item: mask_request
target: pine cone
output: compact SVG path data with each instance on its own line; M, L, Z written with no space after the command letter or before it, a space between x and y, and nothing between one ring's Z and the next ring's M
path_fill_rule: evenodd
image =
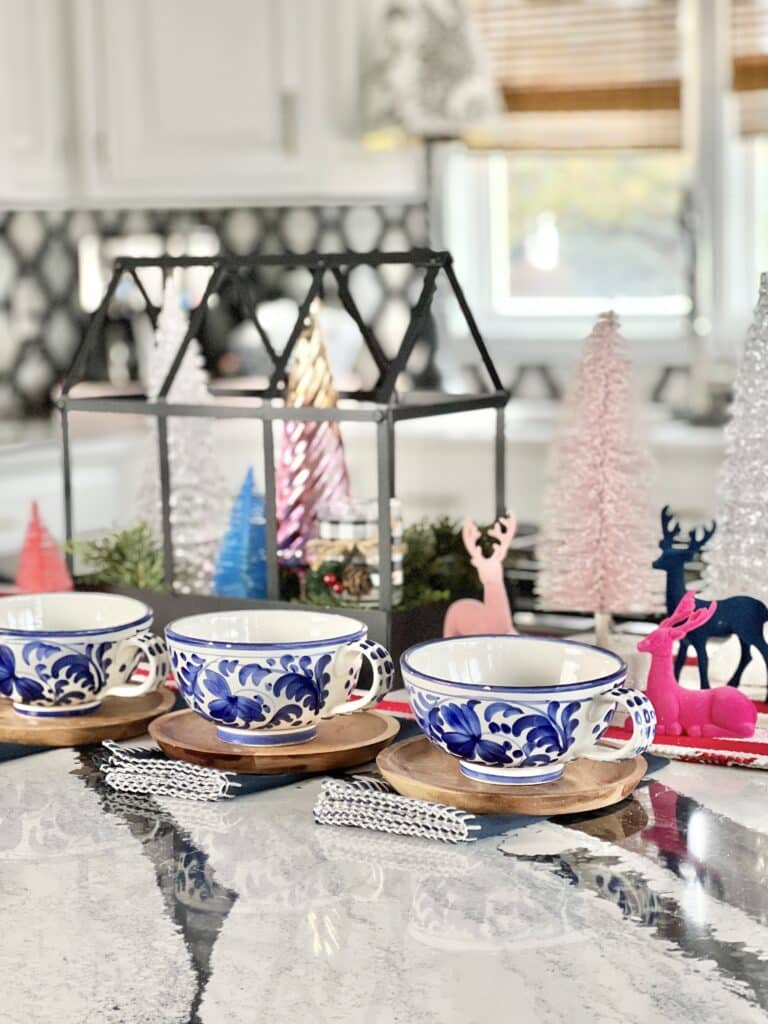
M357 598L365 597L373 588L372 581L365 565L351 563L345 568L342 575L342 581L345 591L351 596Z

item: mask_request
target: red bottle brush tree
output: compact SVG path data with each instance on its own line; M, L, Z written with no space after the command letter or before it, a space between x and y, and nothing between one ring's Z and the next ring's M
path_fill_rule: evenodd
M585 345L567 397L563 421L553 445L538 553L541 569L537 589L542 606L555 610L585 611L594 613L598 643L606 643L611 613L638 613L652 611L660 606L660 586L651 565L657 542L657 514L651 492L653 461L641 434L637 405L633 395L631 362L615 313L602 313Z
M73 582L60 548L40 519L37 502L32 502L30 516L24 541L19 557L15 583L20 592L33 593L72 590Z

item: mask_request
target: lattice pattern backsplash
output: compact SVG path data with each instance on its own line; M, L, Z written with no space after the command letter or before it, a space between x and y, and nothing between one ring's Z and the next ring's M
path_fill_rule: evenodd
M405 249L427 245L426 209L420 205L332 207L272 207L206 210L97 211L55 212L20 211L0 213L0 418L43 412L48 408L50 389L68 364L89 317L81 305L78 257L81 240L88 236L105 239L149 234L165 239L203 227L215 233L222 252L240 255L256 252L356 251ZM413 281L403 278L398 268L385 268L367 283L367 317L383 341L396 344L408 319ZM269 281L273 294L290 293L289 282Z

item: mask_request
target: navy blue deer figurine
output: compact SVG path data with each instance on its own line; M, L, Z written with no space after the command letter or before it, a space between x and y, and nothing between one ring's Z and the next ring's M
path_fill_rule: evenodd
M701 688L709 688L707 642L711 638L725 638L735 634L739 639L741 650L739 663L728 685L738 686L744 671L752 657L751 647L755 647L762 656L768 669L768 645L764 637L763 628L768 619L768 607L757 599L747 596L734 596L718 601L716 614L708 622L681 638L675 662L675 675L678 679L684 665L688 646L693 646L697 656ZM687 543L674 544L682 528L666 505L661 512L662 538L659 545L661 553L652 566L667 573L666 602L668 614L672 614L686 592L685 565L699 552L715 533L716 526L714 522L698 536L695 528L689 531ZM697 599L696 607L707 607L710 602Z

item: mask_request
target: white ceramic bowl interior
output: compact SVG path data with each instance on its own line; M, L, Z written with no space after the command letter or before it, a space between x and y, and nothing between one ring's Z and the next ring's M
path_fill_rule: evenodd
M63 634L114 629L132 625L140 626L150 623L153 613L151 608L136 599L121 595L90 592L63 592L57 593L14 595L0 599L0 633L27 633L31 634L48 633Z
M627 670L623 660L612 652L585 644L553 638L510 636L480 636L456 638L429 642L411 648L403 657L404 669L413 671L419 678L415 681L428 685L430 679L438 683L480 685L494 690L511 689L530 689L608 681L620 676Z
M340 643L351 641L365 631L364 624L352 618L319 612L299 610L238 610L192 615L170 622L165 633L169 640L178 642L215 643L253 647L268 645L334 641Z

